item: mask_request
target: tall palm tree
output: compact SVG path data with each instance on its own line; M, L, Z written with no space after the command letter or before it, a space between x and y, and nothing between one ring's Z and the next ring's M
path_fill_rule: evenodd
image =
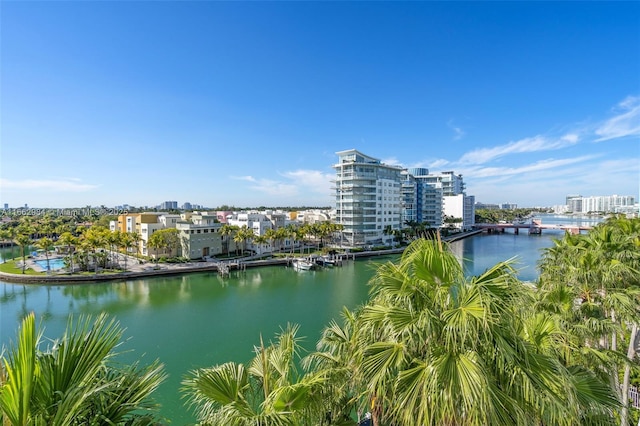
M262 254L262 252L263 246L269 243L269 239L265 236L267 235L259 235L261 236L256 236L254 239L254 243L258 245L260 254Z
M510 262L501 262L477 277L465 278L461 265L449 249L438 241L418 239L407 248L399 261L381 265L371 283L371 300L356 313L353 328L355 343L346 351L351 359L343 361L343 368L351 371L349 381L355 382L367 398L366 404L372 413L374 425L386 424L405 425L424 424L453 425L529 425L550 424L563 425L586 424L584 419L599 416L611 417L617 402L611 387L586 369L576 365L565 365L551 352L544 352L535 346L523 332L526 318L534 314L528 310L533 304L533 291L518 281Z
M129 238L131 239L132 243L135 247L135 251L136 257L140 257L140 245L141 237L139 233L135 232L128 232Z
M236 233L233 239L234 242L242 244L242 256L245 250L247 241L252 241L255 236L253 230L249 228L244 224Z
M275 239L277 243L278 247L278 251L282 251L284 239L285 241L289 234L289 233L286 228L280 227L275 232Z
M65 232L60 235L58 240L60 244L64 245L66 248L66 253L69 260L69 270L72 275L74 271L73 259L74 259L75 246L78 244L78 239L69 232Z
M97 275L101 259L106 255L98 250L100 249L104 249L108 244L105 231L109 232L103 228L97 227L92 227L83 233L81 237L84 241L92 256L94 263L94 273ZM106 264L106 258L104 259Z
M163 239L162 233L158 230L152 234L149 238L147 243L147 247L154 250L154 259L157 266L159 258L158 255L158 250L164 247L165 243Z
M226 254L228 258L230 249L229 248L231 239L230 237L236 233L239 229L240 228L234 225L224 224L220 229L220 233L224 240L226 244L227 252Z
M189 372L183 382L183 392L188 398L190 405L195 409L198 420L204 425L236 425L240 426L271 425L290 425L321 424L325 411L320 391L325 382L323 377L312 374L303 375L298 372L296 365L299 360L300 340L297 336L298 326L290 325L279 334L275 342L265 346L261 338L260 345L254 348L256 357L247 365L231 362L208 368L202 368Z
M293 224L289 224L283 228L284 230L285 239L289 241L290 242L290 246L289 253L293 254L294 250L295 242L296 241L295 232L296 226Z
M26 264L26 251L31 243L31 239L28 233L23 230L18 229L13 238L14 243L20 247L20 249L22 260L22 274L25 274Z
M630 370L629 362L620 362L625 356L630 361L635 357L634 343L637 333L640 314L640 250L640 219L615 218L598 225L586 235L571 235L567 233L562 239L554 241L554 246L544 252L540 265L541 272L539 286L540 305L544 309L554 314L557 321L571 338L565 345L564 358L589 366L594 371L608 378L613 388L617 390L622 407L620 417L622 426L628 423L628 393ZM622 345L618 342L627 336L627 340ZM619 379L622 374L623 380L621 385Z
M272 228L269 228L265 231L264 236L270 243L272 247L272 251L276 252L275 246L275 242L277 238L277 234L276 230Z
M49 251L53 249L54 245L53 241L50 238L46 237L41 237L36 243L37 246L43 250L45 255L47 266L47 272L51 271L50 270L50 268Z
M33 312L23 319L18 335L17 346L10 348L8 355L0 361L7 376L0 385L0 411L7 421L14 426L39 425L66 425L97 424L112 425L152 424L156 416L155 411L157 406L150 400L150 396L165 378L162 365L156 362L147 367L140 367L136 364L122 368L111 362L124 330L114 321L101 314L94 322L88 317L83 317L76 321L70 319L64 336L44 351L40 350L42 332L37 329Z
M118 248L120 245L122 234L120 230L112 231L106 229L105 235L105 239L109 247L109 256L112 267L115 267L118 262Z
M121 233L120 238L120 244L124 251L124 272L128 271L127 270L127 264L129 255L129 251L134 245L134 241L132 237L132 233L128 233L124 232L126 233Z
M24 275L27 265L27 250L31 242L31 236L32 232L31 228L23 226L18 226L13 233L13 241L20 249L20 253L22 257L22 272Z

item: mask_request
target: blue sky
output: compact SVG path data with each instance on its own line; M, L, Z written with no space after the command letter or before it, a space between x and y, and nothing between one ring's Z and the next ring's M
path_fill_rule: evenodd
M167 199L215 207L220 205L253 206L333 205L330 186L337 151L354 148L388 163L464 174L468 194L485 203L512 202L524 207L563 204L566 194L638 196L640 181L640 2L125 2L29 2L3 1L0 5L1 114L0 203L46 207L117 205L155 205Z

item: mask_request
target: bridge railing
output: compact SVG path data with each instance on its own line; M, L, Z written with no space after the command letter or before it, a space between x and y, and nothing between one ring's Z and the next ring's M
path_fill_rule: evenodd
M628 394L629 394L629 398L633 407L637 409L640 409L640 391L638 387L630 386Z

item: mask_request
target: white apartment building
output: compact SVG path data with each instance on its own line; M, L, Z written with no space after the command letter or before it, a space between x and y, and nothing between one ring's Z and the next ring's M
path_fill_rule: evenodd
M475 196L467 196L463 194L456 195L443 196L443 215L459 219L463 221L452 224L453 226L461 231L471 230L475 224Z
M413 192L413 199L406 193L403 201L406 203L412 203L414 213L412 218L407 217L404 221L411 220L421 223L427 223L430 227L437 228L442 227L443 213L443 197L444 193L442 180L442 176L438 174L429 174L428 169L424 168L411 168L406 171L408 177L408 181L413 181L415 188ZM461 175L454 188L464 188ZM452 195L451 190L452 184L447 184L448 188L448 195ZM449 174L445 175L447 183L451 181Z
M234 213L227 217L227 223L241 228L245 226L253 231L256 236L264 236L268 229L277 229L285 227L287 222L287 214L280 212L274 212L270 211L256 212L257 211ZM275 250L289 250L293 241L286 239L282 241L270 241L264 244L256 244L251 241L247 241L246 249L251 250L258 254L273 252Z
M332 167L336 170L335 190L336 200L335 222L344 225L343 244L352 247L357 247L380 244L393 245L393 236L385 234L384 230L389 227L393 230L404 228L406 222L413 221L427 224L431 227L438 228L442 227L446 216L458 219L455 223L455 227L461 230L471 230L475 223L475 197L466 195L462 175L449 171L438 173L431 173L425 168L414 168L406 169L381 163L378 159L366 155L354 149L337 152L340 162Z
M380 160L366 155L354 149L337 152L340 161L332 167L336 170L335 190L336 202L336 223L344 225L343 236L345 245L355 247L392 244L393 236L384 234L384 229L389 226L394 230L402 228L401 203L402 167L383 164Z
M634 196L621 196L617 195L601 196L594 196L584 197L580 195L568 195L566 198L566 211L576 213L628 213L635 210L636 204Z

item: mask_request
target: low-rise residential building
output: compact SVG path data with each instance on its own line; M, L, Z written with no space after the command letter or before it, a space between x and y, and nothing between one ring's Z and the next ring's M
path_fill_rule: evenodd
M175 228L177 223L181 219L180 215L157 212L146 212L142 213L136 213L119 215L117 219L110 222L110 230L136 234L138 237L138 247L132 247L129 251L139 253L145 256L151 256L156 254L149 251L148 246L148 242L151 235L158 230L162 229ZM180 254L178 250L158 252L158 256L172 257Z
M223 237L220 231L223 225L216 220L215 217L209 217L198 215L193 215L192 222L184 221L179 221L175 227L179 232L178 236L181 246L182 256L191 259L201 259L215 256L225 254L227 247L223 247Z

